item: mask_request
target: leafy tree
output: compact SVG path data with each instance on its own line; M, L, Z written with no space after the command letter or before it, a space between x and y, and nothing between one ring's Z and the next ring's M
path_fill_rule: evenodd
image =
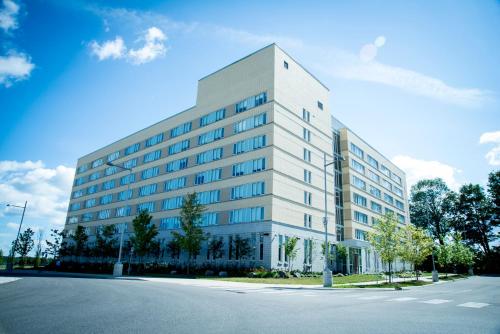
M474 262L474 253L470 248L463 244L461 239L460 234L455 234L453 237L453 242L450 246L451 252L451 261L455 266L462 265L466 267L471 267Z
M37 243L35 253L35 265L34 263L35 268L38 268L39 267L41 263L42 249L43 234L44 234L43 230L40 229L37 234Z
M77 257L78 261L79 261L82 254L84 253L88 239L88 235L87 235L84 227L80 225L78 225L74 233L74 234L71 235L71 239L73 240L74 244L73 251L74 249L74 255Z
M0 265L2 265L4 261L4 258L3 251L4 250L0 249Z
M284 246L285 258L289 259L289 266L288 268L290 272L292 269L293 263L297 256L298 252L297 243L299 239L299 238L294 236L287 239L286 238Z
M496 213L497 219L500 219L499 215L500 215L498 211L500 207L500 170L498 170L490 173L488 179L488 192L496 210L495 215ZM497 223L498 226L498 220L496 223Z
M400 242L398 254L401 259L413 265L417 281L418 279L418 266L424 262L432 252L433 246L433 240L427 235L423 229L411 225L407 225L399 231Z
M379 220L377 225L374 226L374 231L368 233L368 239L372 245L379 254L382 261L389 264L389 282L392 282L392 265L398 255L398 247L400 240L397 228L398 223L393 213L388 213Z
M436 257L437 257L436 261L445 271L447 276L449 269L450 266L453 262L452 251L451 247L448 243L444 243L446 244L441 245L437 248Z
M410 201L410 217L411 221L415 226L420 227L430 232L433 238L438 240L441 245L444 245L444 238L451 228L450 223L454 213L454 209L456 198L456 194L450 190L441 178L422 180L418 182L411 188Z
M96 234L96 255L102 258L111 257L115 255L116 246L117 244L117 240L115 237L115 225L107 225L102 228L101 232Z
M167 244L167 251L169 255L172 259L179 259L180 255L181 249L179 242L177 239L171 239Z
M24 232L20 234L17 243L14 240L13 245L15 245L15 249L14 251L18 253L20 255L21 259L21 264L24 265L28 254L33 248L34 247L34 243L33 239L34 231L30 229L32 228L27 228Z
M182 233L175 231L172 232L174 239L177 240L182 250L187 251L188 255L187 273L189 274L190 270L190 263L193 257L197 256L200 252L202 240L207 239L199 225L202 215L206 207L198 202L196 192L188 194L184 199L181 209L181 225Z
M44 252L45 256L50 256L55 259L59 258L59 257L67 255L68 251L67 252L68 247L67 240L67 232L64 230L60 231L56 229L51 229L51 233L50 236L52 237L53 241L46 240L46 244L47 246Z
M348 253L347 247L339 243L337 244L336 245L336 249L337 257L339 261L337 269L338 271L343 272L344 261L345 262L347 258L347 251Z
M235 252L235 256L236 260L239 260L247 258L251 253L252 249L250 242L248 238L242 238L238 235L237 234L233 240L233 241Z
M214 239L211 239L208 245L208 250L212 257L213 260L218 259L223 257L223 250L224 244L222 239L216 238L212 238Z
M157 226L151 223L152 216L148 212L147 210L142 210L133 220L132 222L134 234L130 239L132 245L136 254L140 261L142 261L143 257L150 253L157 245L156 241L154 239L158 234Z
M456 215L453 224L456 231L460 232L466 243L472 246L479 245L485 254L491 253L490 243L496 239L494 231L493 217L494 213L494 205L492 201L486 194L481 186L472 184L468 184L461 187L456 207Z

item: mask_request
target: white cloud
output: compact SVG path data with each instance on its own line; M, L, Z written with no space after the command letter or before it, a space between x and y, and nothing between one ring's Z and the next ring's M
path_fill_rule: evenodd
M23 80L29 78L30 75L35 66L27 55L23 54L17 54L12 51L6 56L0 56L0 83L6 87L10 87L13 82Z
M10 30L16 29L18 26L17 16L19 12L19 5L13 1L9 0L3 0L3 8L0 9L0 28L7 32Z
M91 52L98 57L100 61L110 58L115 59L119 59L123 57L126 53L126 48L123 39L118 36L113 40L106 41L101 44L97 43L95 40L90 43Z
M488 132L484 133L480 136L479 144L494 144L495 146L489 151L486 153L485 157L490 165L495 166L500 166L500 131L496 131L492 132Z
M18 223L8 222L6 225L8 228L16 230L18 229L19 225Z
M136 49L131 49L127 51L127 47L123 39L119 35L113 40L109 40L102 43L101 44L96 41L92 41L89 45L92 54L96 55L100 61L107 59L121 59L123 58L135 65L138 65L150 62L166 54L167 49L164 43L167 38L163 31L156 27L150 27L139 40L144 42L143 47Z
M438 161L434 161L422 160L403 155L397 155L391 161L405 172L408 186L408 189L420 180L427 179L439 178L443 179L450 188L454 190L458 190L460 186L460 182L457 181L457 174L461 172L459 169Z
M24 201L28 201L26 212L26 218L40 218L51 224L61 225L64 224L75 170L64 166L58 166L55 168L46 168L41 161L34 162L30 161L21 162L13 161L0 161L0 197L2 201L17 205L24 205ZM0 216L6 218L19 214L19 209L14 207L7 207L3 206Z
M145 43L143 47L139 49L131 49L128 54L129 59L132 63L137 65L149 62L159 57L164 56L166 52L166 48L164 42L167 38L165 34L161 30L156 27L150 27L147 31L143 39L144 39Z

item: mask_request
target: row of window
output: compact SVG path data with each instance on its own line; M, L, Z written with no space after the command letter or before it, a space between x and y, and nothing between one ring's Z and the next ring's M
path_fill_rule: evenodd
M392 199L392 196L388 195L389 194L384 194L384 201L388 203L388 204L395 205L396 207L402 211L404 211L404 205L401 201ZM360 195L356 193L353 193L353 202L358 205L364 207L368 207L367 204L367 199L363 196ZM371 201L371 207L370 205L371 210L375 211L381 214L382 212L382 206L379 204L373 201Z
M365 175L366 174L370 179L378 184L379 184L386 189L395 193L399 196L403 198L403 193L402 189L397 187L398 186L393 185L388 181L386 179L382 178L371 170L368 169L368 173L365 173L365 166L356 160L355 159L351 159L351 167L355 170L361 174Z
M363 224L368 225L368 215L364 213L355 210L353 220L359 223ZM385 212L386 214L390 213L395 215L398 221L399 222L403 224L405 223L405 216L398 213L396 215L391 209L385 208ZM375 225L377 221L378 217L372 217L372 224Z
M369 189L368 190L370 194L377 198L382 199L387 203L394 206L403 211L404 211L404 203L398 200L399 199L394 199L394 197L384 192L382 198L382 194L381 190L371 185L369 185ZM352 178L352 183L355 187L364 191L367 191L367 187L366 182L359 178L353 175ZM356 199L353 200L356 202Z

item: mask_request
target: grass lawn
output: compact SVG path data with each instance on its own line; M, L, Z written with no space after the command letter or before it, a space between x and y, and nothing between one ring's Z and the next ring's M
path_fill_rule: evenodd
M229 277L225 278L215 277L202 277L209 279L235 282L256 283L281 284L285 284L314 285L323 285L323 279L320 275L320 277L312 277L290 278L286 279L276 278L258 278L236 277ZM333 277L334 284L344 284L365 282L379 280L383 281L382 276L374 274L358 274L356 275L352 275L340 277Z
M367 285L353 286L355 285L340 286L343 288L394 288L397 286L404 287L421 286L425 285L432 284L431 282L417 281L414 280L410 281L394 283L383 283L377 284Z

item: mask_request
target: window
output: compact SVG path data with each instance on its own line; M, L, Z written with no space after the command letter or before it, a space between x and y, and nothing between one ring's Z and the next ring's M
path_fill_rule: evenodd
M120 154L120 151L115 151L117 152L114 152L108 155L107 160L109 162L111 162L119 158Z
M312 240L308 239L304 239L304 264L309 265L313 264L312 263L312 253L313 244Z
M162 149L158 150L145 154L143 158L143 163L146 163L154 161L160 159L161 155L161 150Z
M368 216L366 214L356 211L354 211L354 220L361 223L366 224L368 224Z
M156 176L159 175L159 167L152 167L145 170L143 170L141 174L142 180L145 180Z
M358 146L353 143L350 144L351 152L357 156L362 159L364 159L364 154L363 150L361 150Z
M181 220L180 222L180 217L166 217L168 218L163 218L160 220L160 224L159 229L161 230L165 230L176 229L180 228Z
M305 128L303 128L303 139L309 142L311 141L311 131Z
M384 194L384 201L392 205L394 205L394 201L393 197L385 193Z
M372 171L370 170L368 170L368 177L373 181L377 183L380 183L380 176Z
M394 214L394 211L392 209L386 208L385 209L385 214Z
M304 108L303 107L302 115L302 119L307 122L310 122L310 112L308 111Z
M381 184L385 189L392 190L392 187L391 183L384 179L383 178Z
M125 149L124 154L126 156L132 154L136 152L140 149L140 143L137 143L130 146Z
M196 163L199 164L209 163L210 162L221 159L223 155L223 148L217 148L215 149L214 149L199 153L196 157Z
M131 183L135 182L135 174L128 174L128 175L121 177L120 181L120 185L123 186L128 184Z
M371 209L376 212L381 214L382 212L382 207L381 205L377 203L372 201L371 204Z
M389 169L383 165L382 164L380 169L382 173L388 177L390 177L391 173Z
M111 214L111 209L105 209L107 210L102 210L98 212L97 218L101 220L110 218Z
M83 173L83 172L87 171L89 166L88 164L86 164L79 166L77 169L77 174Z
M379 167L378 161L371 156L369 155L367 155L367 159L369 164L370 165L375 168L377 169L379 168L378 165Z
M78 223L78 220L79 222L78 216L73 216L68 218L68 223L71 224Z
M218 140L222 139L224 136L224 128L220 128L213 130L200 135L198 138L198 145L202 145Z
M367 236L367 232L363 231L364 230L355 229L355 239L366 241L368 240Z
M97 180L100 176L100 172L98 171L96 172L95 172L89 175L89 180L92 181Z
M100 203L101 205L105 205L111 203L113 199L113 195L111 194L107 194L109 195L105 195L100 198Z
M312 172L304 169L304 182L311 184L312 182Z
M402 181L401 177L397 176L396 174L392 173L391 178L394 181L399 185L401 185Z
M115 166L109 166L111 167L107 167L104 172L105 176L109 176L114 174L118 172L118 168Z
M250 174L261 171L265 169L265 158L259 158L261 159L257 159L248 161L233 165L232 168L232 175L235 176L240 176Z
M121 207L116 209L115 217L122 217L129 216L131 211L131 210L130 206L124 206L126 207Z
M225 118L225 109L220 109L218 110L210 113L200 118L200 127L206 126L210 124L214 123Z
M119 193L118 194L118 200L121 201L127 200L131 198L133 193L134 192L130 189L123 191Z
M89 199L85 201L85 208L90 208L95 206L96 204L96 199L94 198L90 199Z
M375 187L371 186L370 187L370 194L371 194L376 197L381 198L381 190Z
M162 142L164 137L163 133L161 133L147 139L145 143L145 147L149 147L157 144Z
M168 154L171 155L179 153L188 149L189 149L190 145L190 140L188 139L182 141L169 146L168 149Z
M303 157L305 161L311 162L311 151L305 148L303 150Z
M257 95L248 98L237 103L236 102L235 109L236 113L238 113L243 112L247 110L261 105L267 102L267 94L264 92Z
M399 188L395 186L393 188L393 192L400 197L403 198L403 193L402 189Z
M153 194L156 193L157 188L157 184L148 184L150 185L146 185L139 188L139 195L140 197L144 196L148 196Z
M165 192L171 191L183 188L186 186L187 177L180 177L178 178L171 179L165 182Z
M142 203L137 205L137 211L138 213L142 211L146 211L150 213L153 213L155 208L155 203L151 201L152 202L148 202Z
M358 188L364 190L366 190L366 182L361 179L353 175L352 178L353 185Z
M397 208L403 211L404 211L404 206L403 202L399 201L400 200L395 200L395 204Z
M97 192L98 188L98 185L93 185L87 188L87 194L95 194L93 193Z
M191 122L187 122L187 123L182 124L170 130L170 137L173 138L189 132L190 132L192 128L192 124Z
M196 174L195 179L195 185L203 184L208 183L219 180L221 179L222 169L218 168L219 169L215 169L209 170Z
M109 190L114 188L115 186L115 180L111 180L109 181L103 182L102 186L102 190Z
M233 154L236 154L235 155L247 152L264 147L266 144L266 137L267 136L263 135L262 136L258 136L244 140L234 143L233 148Z
M123 165L124 168L128 168L129 169L133 168L137 166L138 159L136 158L135 158L124 162Z
M235 123L233 127L234 133L241 133L249 130L255 128L259 127L265 124L266 124L267 120L266 117L266 113L263 113L258 115L247 118Z
M230 213L230 218L229 223L234 224L234 223L255 222L262 221L264 218L264 207L254 207L250 208L245 208L233 210Z
M284 244L283 235L278 235L278 261L281 262L283 261L283 254Z
M397 214L397 219L399 223L404 224L405 222L405 217L402 215L401 214Z
M312 193L308 192L309 191L304 191L304 204L308 205L312 205Z
M214 212L208 212L203 214L202 215L200 221L198 224L198 226L207 226L218 225L218 213Z
M285 69L288 69L289 67L289 66L288 62L284 61L283 64Z
M78 198L82 196L83 196L84 192L82 188L81 190L75 191L74 190L73 195L72 197L74 198Z
M170 173L171 172L177 171L180 170L187 168L188 164L188 157L172 161L166 164L166 171Z
M93 213L84 213L82 216L82 221L85 222L91 221L93 218Z
M79 202L75 203L72 203L70 206L70 211L74 211L82 209L81 208L81 203Z
M353 193L353 201L358 205L365 207L367 206L367 199L359 194Z
M317 101L317 105L320 110L323 110L323 103L321 101Z
M197 193L197 199L198 203L204 205L216 203L220 201L220 190L211 190L213 191L209 191L201 192Z
M170 210L177 209L181 207L183 202L183 198L182 196L178 196L176 197L168 198L163 201L163 210Z
M85 183L85 177L81 177L76 179L75 178L74 185L77 186L81 185Z
M362 164L357 161L353 159L351 159L351 165L353 169L362 174L364 174L365 170L365 168Z
M256 182L254 183L250 183L237 186L233 187L231 190L231 200L236 200L240 199L253 197L263 195L265 192L265 183L263 182Z
M103 159L101 158L102 159L98 159L92 162L92 168L95 168L100 166L103 165Z
M311 228L312 224L312 215L305 213L304 214L304 227L309 228Z

